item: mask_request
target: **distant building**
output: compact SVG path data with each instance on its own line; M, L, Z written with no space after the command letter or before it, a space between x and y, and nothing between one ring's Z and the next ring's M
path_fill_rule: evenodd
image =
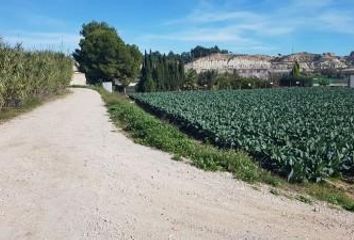
M131 82L126 88L126 92L128 93L132 93L135 92L137 84L138 84L138 80L137 78L135 82ZM122 83L117 79L114 80L114 85L113 89L116 91L123 92L124 90Z

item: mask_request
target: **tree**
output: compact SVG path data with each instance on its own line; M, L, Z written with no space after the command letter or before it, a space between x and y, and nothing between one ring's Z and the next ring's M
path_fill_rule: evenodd
M147 78L149 71L150 73L148 61L148 56L145 50L143 65L142 66L140 80L138 83L137 87L137 91L142 92L146 92L147 87Z
M204 72L203 72L199 74L198 79L198 84L201 86L206 86L208 90L209 90L213 89L213 85L214 87L218 75L217 71L213 70L209 70Z
M197 80L198 80L198 76L197 72L193 69L189 69L185 75L185 79L183 85L183 89L188 90L192 90L196 88Z
M292 77L295 78L299 78L300 76L300 65L296 60L295 62L292 69L291 74Z
M89 83L94 84L101 83L104 81L113 81L118 80L121 84L125 93L125 89L138 75L141 59L141 55L138 49L135 45L126 45L120 37L115 29L104 22L96 22L94 21L87 24L84 24L80 33L83 37L79 42L80 49L76 49L73 56L80 66L80 70L86 74Z
M189 52L184 52L181 54L181 58L183 63L187 63L192 61L191 53Z
M352 51L349 56L348 58L350 62L351 61L353 64L354 62L354 51Z
M227 54L231 52L227 50L219 50L221 49L217 46L216 46L209 48L204 47L200 46L196 46L195 48L190 51L190 54L192 59L199 58L207 56L218 53Z
M93 32L100 29L110 31L117 34L116 29L112 27L110 27L106 22L102 22L92 21L91 22L87 24L83 24L82 26L82 30L80 32L81 35L85 38L91 34Z
M325 76L329 78L337 78L339 73L337 69L334 67L330 67L328 68L322 69L320 70L320 74L323 76Z
M233 75L227 72L226 73L220 74L217 76L216 81L217 89L221 90L222 89L232 89L233 87Z
M151 75L152 74L148 74L145 86L145 92L151 92L156 91L156 84Z
M144 62L141 71L140 80L137 87L137 91L143 92L154 91L168 91L177 90L181 89L184 81L184 65L179 55L177 55L172 52L170 52L168 56L162 55L158 52L152 52L151 50L148 55L145 50Z
M79 44L80 48L81 49L76 49L74 53L73 54L74 59L79 63L79 70L84 73L86 73L90 70L94 56L92 56L97 54L92 54L92 50L94 50L94 45L96 44L92 41L94 40L98 40L93 37L89 35L96 33L95 35L97 35L99 31L102 35L103 32L111 32L113 35L113 39L115 34L117 34L115 29L108 26L108 24L104 22L100 22L92 21L91 23L85 24L82 25L82 29L80 32L81 36L82 34L83 39L81 39ZM90 40L88 39L91 38Z
M136 45L129 45L129 43L126 47L128 48L128 52L129 56L126 57L127 62L126 66L127 70L125 75L121 77L120 82L123 88L123 91L125 95L126 93L126 87L132 82L136 81L137 77L138 77L142 60L142 55L139 49Z

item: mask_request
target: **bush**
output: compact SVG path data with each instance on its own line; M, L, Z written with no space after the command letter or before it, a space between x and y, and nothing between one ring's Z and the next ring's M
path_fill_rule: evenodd
M72 62L70 58L61 53L57 53L48 51L35 51L31 52L23 50L20 45L12 47L0 42L0 110L4 107L18 107L24 104L28 99L39 98L51 95L57 93L66 87L70 81L72 73Z
M203 84L207 85L209 89L219 90L230 89L247 89L264 88L268 88L272 87L269 81L256 78L257 77L242 77L235 71L232 73L227 72L223 73L218 73L214 71L207 71L199 74L199 85L203 86ZM211 73L215 73L215 76L211 74ZM212 75L214 77L209 77Z
M330 84L330 80L329 79L324 77L320 77L318 81L318 84L321 86L328 86Z
M313 85L313 80L311 77L303 76L293 77L295 76L284 76L284 77L280 79L279 85L283 87L312 87Z

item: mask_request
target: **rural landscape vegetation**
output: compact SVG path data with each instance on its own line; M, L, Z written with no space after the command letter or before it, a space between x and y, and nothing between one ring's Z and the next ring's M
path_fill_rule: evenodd
M220 74L213 70L197 73L193 69L185 71L184 64L193 59L220 53L230 53L226 50L220 50L217 46L209 49L198 46L189 53L177 54L171 52L167 55L150 51L142 56L136 45L129 46L122 41L116 31L106 23L92 22L83 26L80 49L76 50L74 57L90 83L95 84L119 79L123 94L127 94L126 89L133 80L138 79L135 92L128 95L145 109L172 122L190 135L224 149L233 149L245 151L260 161L260 165L284 177L289 181L302 182L306 181L319 182L330 177L338 177L350 180L354 171L353 146L353 130L352 104L353 92L350 88L331 89L322 87L311 88L314 76L302 74L299 63L295 61L292 70L276 82L253 78L240 77L237 72ZM213 168L213 158L203 163Z
M304 52L273 56L238 54L214 45L207 47L198 45L187 52L160 52L156 49L140 49L138 45L124 41L116 28L105 21L90 21L82 25L78 47L71 54L53 50L29 50L20 44L8 44L5 37L0 43L0 137L3 125L4 132L32 110L41 108L67 99L74 95L100 94L110 119L116 128L108 134L124 134L124 144L141 144L168 155L165 161L171 161L177 169L200 169L213 172L206 181L213 181L213 175L219 180L219 173L232 173L232 185L245 184L253 191L271 196L275 202L284 199L292 204L303 204L311 209L307 216L324 212L329 215L334 210L348 217L340 216L339 224L347 226L338 239L353 239L354 233L353 223L354 197L354 51L343 57L338 57L331 53L315 54ZM0 141L1 163L5 165L11 155L5 152L13 146ZM3 227L0 220L0 239L15 239L14 229ZM105 222L98 226L96 239L129 239L126 235L98 236ZM219 233L219 237L227 239L259 239L247 236ZM306 236L310 239L326 239L325 235L299 233L300 238ZM196 229L189 233L177 239L203 239L196 235ZM86 80L81 84L71 84L72 80L78 74ZM109 141L108 145L119 153L121 146L115 141ZM40 235L22 237L18 239L40 239ZM0 173L0 178L9 179L5 170ZM35 147L28 154L35 157L37 153ZM138 176L140 170L143 177L147 170L136 169ZM116 161L120 158L112 155L109 161ZM149 239L164 236L154 233ZM274 236L262 236L266 239L279 239ZM1 184L8 186L5 180L0 180ZM99 116L85 115L93 119ZM136 236L144 236L143 230ZM7 142L14 139L3 137ZM319 211L319 202L324 204ZM134 157L140 161L145 161L140 157ZM95 161L101 157L95 154ZM7 211L0 208L0 214ZM16 134L16 138L21 138L21 134ZM2 238L1 233L10 238ZM82 108L87 107L84 100ZM60 129L60 125L51 127ZM92 139L99 137L92 134Z

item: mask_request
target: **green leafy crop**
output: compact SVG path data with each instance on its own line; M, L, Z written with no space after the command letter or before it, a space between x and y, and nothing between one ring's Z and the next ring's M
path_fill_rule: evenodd
M285 176L292 181L319 181L327 177L342 175L354 176L354 91L346 89L310 88L297 88L295 89L272 89L250 90L218 91L170 92L136 94L132 96L136 101L156 114L165 117L176 123L192 135L223 148L233 148L245 150L254 156L260 163L264 167Z

